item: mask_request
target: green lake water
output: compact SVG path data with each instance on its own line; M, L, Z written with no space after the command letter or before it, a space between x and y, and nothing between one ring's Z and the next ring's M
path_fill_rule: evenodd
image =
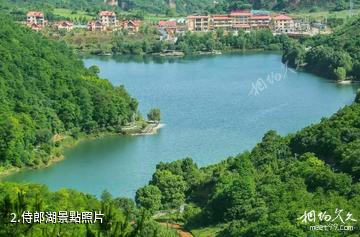
M287 70L281 62L281 56L276 54L258 53L256 54L211 56L176 59L108 57L94 57L83 60L86 66L97 65L101 68L101 76L108 79L115 85L123 85L140 103L140 110L145 116L150 107L158 107L162 110L163 121L166 125L157 135L136 137L126 136L111 137L83 142L65 153L66 159L48 168L24 171L5 178L7 181L40 183L48 185L51 191L66 187L97 195L106 189L116 196L134 197L135 190L148 182L159 161L171 161L191 156L200 166L212 164L253 147L262 137L266 131L273 129L284 135L295 131L313 123L319 122L322 117L329 116L354 100L356 89L354 85L339 85L310 74Z

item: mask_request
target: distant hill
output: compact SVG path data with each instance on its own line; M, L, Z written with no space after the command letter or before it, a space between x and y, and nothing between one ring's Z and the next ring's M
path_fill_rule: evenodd
M217 13L230 11L236 9L262 9L278 11L300 11L313 12L321 10L326 10L337 11L350 9L350 1L346 0L216 0L173 0L170 6L176 4L176 11L181 14L202 13ZM103 0L85 0L75 1L53 0L35 0L31 1L13 0L0 0L0 6L6 4L11 7L22 7L40 9L65 8L75 10L81 10L89 12L95 12L101 9L108 8L120 9L120 6L126 6L127 11L136 9L143 10L150 13L168 13L169 7L169 1L161 0L126 0L118 1L119 7L113 7L105 4ZM353 0L353 8L360 8L360 0Z
M259 9L264 9L278 11L308 11L329 10L333 10L337 11L342 10L349 9L350 5L349 1L345 0L223 0L218 2L220 3L214 9L221 10L246 9L248 8ZM360 7L360 0L353 0L353 7Z

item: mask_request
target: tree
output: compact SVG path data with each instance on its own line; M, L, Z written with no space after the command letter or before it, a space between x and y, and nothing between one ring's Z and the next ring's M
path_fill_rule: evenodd
M174 174L167 170L157 170L153 176L151 184L157 186L161 192L161 201L162 205L166 208L178 208L184 203L185 199L185 192L187 189L187 184L184 180L182 176Z
M160 122L161 118L161 112L159 108L155 108L151 109L147 115L148 119L148 120L158 122Z
M342 81L346 80L346 69L342 67L337 67L339 68L334 69L334 72L336 76L338 81Z
M153 213L161 208L161 200L162 196L161 192L157 186L152 185L148 185L146 186L141 188L136 191L135 201L136 201L137 206L145 209Z
M358 89L357 94L355 100L356 103L360 103L360 89Z
M96 76L100 73L100 69L97 65L93 65L88 68L90 69L88 69L91 75Z

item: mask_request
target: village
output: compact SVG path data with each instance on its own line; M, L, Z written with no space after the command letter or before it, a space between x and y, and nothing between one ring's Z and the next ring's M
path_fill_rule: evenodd
M311 22L306 19L295 19L288 15L273 13L269 11L253 10L238 10L233 11L228 14L216 15L191 15L186 17L163 20L151 24L159 31L160 36L160 40L176 41L178 35L188 32L208 32L222 30L236 34L240 31L248 32L261 29L268 29L272 31L274 35L279 34L286 34L293 37L306 36L312 36L318 34L328 34L332 32L326 25L320 22ZM131 33L136 33L145 22L138 19L126 20L119 20L115 12L107 10L98 12L97 19L89 21L87 25L76 25L70 21L63 21L49 22L45 17L44 13L39 11L32 11L28 12L25 24L33 30L38 31L48 27L57 30L61 30L70 31L76 29L80 29L90 31L96 31L111 32L121 30L126 30Z

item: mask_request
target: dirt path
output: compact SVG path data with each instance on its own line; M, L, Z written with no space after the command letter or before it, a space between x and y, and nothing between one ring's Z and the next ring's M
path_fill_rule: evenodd
M182 226L178 224L174 224L168 223L160 222L160 224L169 228L176 230L180 237L194 237L191 233L186 231L187 230L184 230Z

